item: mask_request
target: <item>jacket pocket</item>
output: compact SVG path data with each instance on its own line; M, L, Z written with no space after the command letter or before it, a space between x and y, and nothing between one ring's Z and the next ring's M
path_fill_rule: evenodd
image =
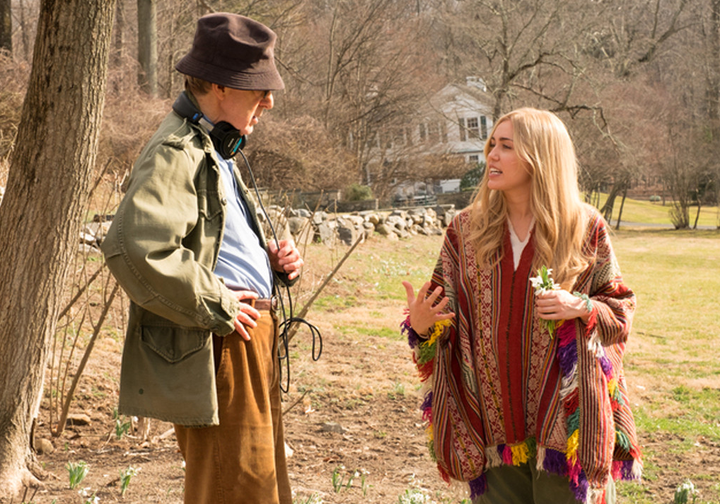
M197 199L199 212L205 219L210 220L218 216L222 211L222 203L221 203L217 192L198 190Z
M210 332L201 330L191 330L183 328L181 329L169 326L141 326L141 336L142 342L150 348L157 354L169 363L176 363L195 353L204 347L207 340L210 336Z

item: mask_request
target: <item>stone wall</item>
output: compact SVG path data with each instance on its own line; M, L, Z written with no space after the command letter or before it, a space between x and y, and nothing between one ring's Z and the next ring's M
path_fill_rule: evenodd
M317 212L313 214L303 209L283 209L273 206L268 209L268 214L278 236L292 236L297 243L303 243L307 240L333 245L340 242L350 246L358 239L362 240L375 233L390 240L408 239L415 235L443 235L443 230L456 214L455 205L438 205L434 207L418 207L407 209L377 210L367 210L341 213Z
M296 243L305 243L309 241L324 243L331 246L338 244L352 245L358 239L363 240L371 235L376 234L390 240L408 239L417 235L443 235L443 230L457 213L454 205L438 205L434 207L418 207L406 209L375 210L335 213L320 211L312 213L305 209L284 209L278 206L270 206L267 211L268 216L279 239L293 238ZM112 221L112 215L98 216L85 226L80 237L81 248L88 253L99 252L99 246ZM265 216L261 214L260 221L266 222ZM266 224L269 238L272 233Z

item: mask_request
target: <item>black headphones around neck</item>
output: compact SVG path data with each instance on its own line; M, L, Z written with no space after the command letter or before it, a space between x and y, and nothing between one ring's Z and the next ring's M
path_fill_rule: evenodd
M178 97L172 107L177 114L195 124L201 124L209 130L210 137L215 148L224 159L229 159L236 155L239 150L243 149L246 143L246 136L242 134L228 122L223 121L216 124L212 124L205 118L203 114L193 103L184 90Z

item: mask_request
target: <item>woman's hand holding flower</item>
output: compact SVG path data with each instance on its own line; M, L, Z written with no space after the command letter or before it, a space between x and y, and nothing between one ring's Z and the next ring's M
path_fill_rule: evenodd
M589 319L592 309L591 302L587 296L577 292L572 295L552 280L552 270L542 265L538 271L538 276L529 279L535 291L537 314L547 329L551 338L555 335L556 321L568 320L580 317L586 324Z
M411 328L419 335L425 335L432 326L439 321L452 319L455 315L454 313L442 313L450 298L444 297L436 305L435 303L442 292L442 287L437 287L429 296L427 293L430 286L430 282L426 282L419 290L416 298L414 288L408 281L401 282L406 290Z
M541 293L536 296L536 305L538 316L545 320L568 320L576 318L581 318L583 322L587 322L591 313L587 308L587 304L585 300L563 289L547 290Z

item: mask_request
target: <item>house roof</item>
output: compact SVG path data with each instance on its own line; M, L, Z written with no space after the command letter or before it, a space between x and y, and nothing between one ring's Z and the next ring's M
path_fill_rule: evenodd
M468 114L492 116L492 99L490 94L480 88L478 84L469 84L451 83L448 84L431 96L428 102L428 108L447 117L449 120L455 120ZM423 115L427 115L427 113L419 112Z

